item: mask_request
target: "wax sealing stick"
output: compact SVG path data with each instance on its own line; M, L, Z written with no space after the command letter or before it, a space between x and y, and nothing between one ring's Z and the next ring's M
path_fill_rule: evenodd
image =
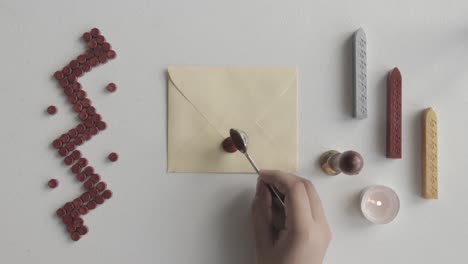
M387 84L387 158L400 159L402 158L402 79L401 74L398 68L394 68L388 75Z
M366 35L363 29L361 28L354 33L353 48L353 76L354 80L353 93L353 116L358 119L363 119L367 118L367 63L366 40Z
M422 136L423 140L422 145L422 160L423 166L422 170L423 174L422 194L423 198L428 199L438 199L438 150L437 127L437 116L435 112L432 108L427 108L423 113L423 118Z

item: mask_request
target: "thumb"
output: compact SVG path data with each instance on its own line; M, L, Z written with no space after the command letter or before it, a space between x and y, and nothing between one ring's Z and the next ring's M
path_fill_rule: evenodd
M252 206L252 214L254 229L256 245L257 251L263 251L268 249L273 246L272 227L272 213L271 209L272 205L272 200L271 195L265 183L258 178L257 184L256 193Z

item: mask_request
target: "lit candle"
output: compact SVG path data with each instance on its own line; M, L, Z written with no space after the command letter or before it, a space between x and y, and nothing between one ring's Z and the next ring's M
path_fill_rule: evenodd
M385 224L389 223L394 220L398 213L400 208L400 202L398 196L395 191L390 188L385 186L375 185L376 186L371 186L363 190L361 194L361 210L365 218L375 224Z

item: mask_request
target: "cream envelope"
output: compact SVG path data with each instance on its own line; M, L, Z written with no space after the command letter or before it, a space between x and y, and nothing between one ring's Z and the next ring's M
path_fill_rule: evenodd
M209 67L169 67L168 76L168 172L197 172L250 173L255 172L244 155L238 152L232 154L224 152L221 147L221 142L229 135L229 128L236 128L245 131L249 137L249 144L248 149L250 154L260 168L277 169L293 172L297 171L297 83L296 70L288 68L231 68Z

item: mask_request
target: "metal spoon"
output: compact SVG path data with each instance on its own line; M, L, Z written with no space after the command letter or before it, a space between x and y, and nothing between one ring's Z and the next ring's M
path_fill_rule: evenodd
M230 129L230 136L234 144L239 151L244 154L250 163L257 173L258 174L261 172L251 157L247 152L248 138L247 134L243 131L238 129ZM280 195L278 190L274 187L269 184L267 184L267 186L270 192L277 201L281 204L283 208L285 207L284 200L284 195Z

